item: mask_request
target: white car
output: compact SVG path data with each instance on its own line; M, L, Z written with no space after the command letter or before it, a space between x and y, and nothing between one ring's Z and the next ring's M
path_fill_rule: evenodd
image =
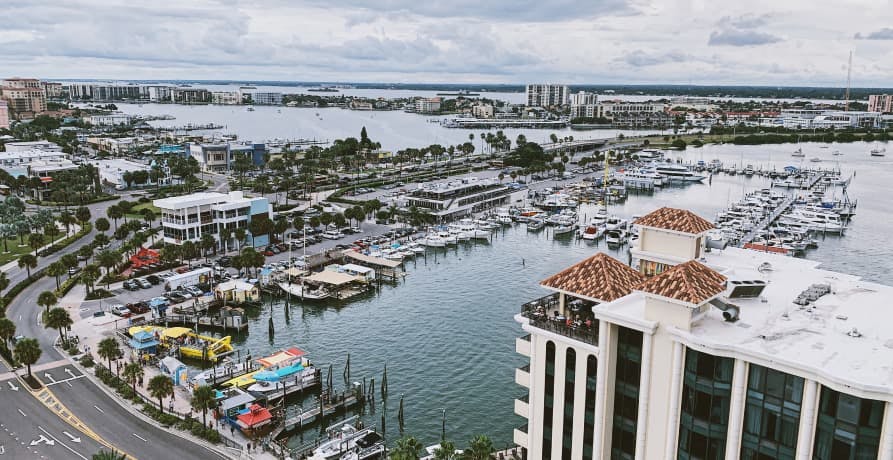
M335 240L342 238L344 236L341 232L330 230L326 230L328 231L323 232L321 236L324 238L328 239Z

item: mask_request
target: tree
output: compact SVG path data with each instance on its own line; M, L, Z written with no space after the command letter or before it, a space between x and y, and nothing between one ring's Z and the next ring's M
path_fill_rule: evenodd
M39 249L44 246L45 242L45 235L38 233L31 233L28 238L28 243L30 247L34 250L34 255L37 256Z
M238 243L238 250L242 251L241 250L247 236L247 231L243 228L237 228L234 232L235 237Z
M61 261L55 261L49 264L46 271L47 275L54 277L57 291L60 288L60 277L68 271Z
M4 317L0 317L0 336L5 346L15 336L16 330L16 326L14 322L8 318Z
M27 271L27 277L30 278L31 276L31 269L36 268L38 263L37 258L35 255L29 253L27 254L23 254L19 259L17 264L19 268L25 268Z
M96 261L100 267L106 268L106 278L108 279L112 268L116 266L121 259L121 255L117 251L111 250L106 250L99 253L96 257Z
M77 254L80 257L88 261L93 256L94 248L90 245L84 245L78 249Z
M86 265L81 273L80 279L83 285L84 284L86 288L89 294L93 289L95 283L101 276L100 266L93 264Z
M57 304L58 300L56 296L53 292L49 291L42 291L38 296L36 303L41 306L45 306L45 312L49 312L49 307Z
M109 230L110 226L110 223L107 218L101 217L95 220L95 226L97 231L101 232L105 232Z
M33 338L25 338L18 341L17 342L14 349L14 356L17 361L27 366L28 376L31 377L31 365L38 361L42 353L42 351L37 340Z
M167 375L155 375L148 381L147 389L151 397L159 399L159 410L163 413L163 399L168 396L173 396L174 392L174 388L172 380Z
M116 359L121 354L118 342L114 337L108 337L101 340L98 345L97 352L100 358L107 360L109 372L111 370L111 363L112 359Z
M134 392L136 392L136 383L142 379L144 375L144 371L142 367L139 363L135 362L130 362L124 366L122 374L125 380L131 384Z
M474 437L471 441L468 449L463 452L463 460L489 460L492 454L495 450L491 441L490 438L484 435L480 435Z
M399 438L390 454L390 458L393 460L418 460L421 456L423 448L422 444L415 438L411 436L407 436Z
M115 227L115 231L117 231L117 220L125 216L121 209L118 205L111 205L106 211L108 217L113 219Z
M207 259L209 253L212 249L216 252L216 241L211 234L206 233L202 235L200 242L200 246L202 250L203 256Z
M192 409L202 412L203 420L203 425L207 426L206 417L207 411L215 407L216 403L215 392L209 385L201 385L194 390L192 394L191 405Z
M9 285L10 281L7 276L5 272L0 272L0 292L4 291Z
M86 207L82 206L77 208L75 212L75 216L79 222L83 225L87 223L91 219L91 215L90 210Z
M224 253L228 252L229 248L228 249L228 244L231 239L233 234L233 230L228 227L224 227L220 229L219 235L220 239L223 244L223 249Z
M67 346L67 335L65 332L73 323L68 311L63 308L57 307L43 313L42 318L45 328L56 329L59 333L59 337L63 344L63 347Z
M456 447L453 442L447 441L442 441L439 446L435 448L434 453L434 460L458 460L460 456L456 454Z
M127 456L114 450L109 451L102 449L100 451L92 455L91 460L126 460Z

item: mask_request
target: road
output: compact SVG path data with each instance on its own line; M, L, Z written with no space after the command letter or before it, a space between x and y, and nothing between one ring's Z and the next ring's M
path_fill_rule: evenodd
M74 459L88 460L103 447L100 443L84 435L50 411L24 388L15 377L0 381L0 397L3 401L4 409L0 418L0 458L40 458L65 460Z

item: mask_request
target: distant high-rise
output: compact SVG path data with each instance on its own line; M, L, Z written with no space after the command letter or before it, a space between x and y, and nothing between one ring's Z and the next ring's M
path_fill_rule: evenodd
M881 95L870 95L868 101L868 112L875 112L888 113L893 112L893 94L883 94Z
M568 104L569 91L567 85L553 84L528 84L526 87L527 101L527 106L532 107L546 107L564 105Z
M46 96L40 81L36 79L24 78L9 78L0 82L0 96L7 101L9 109L19 118L26 117L30 117L42 112L46 111Z
M8 129L10 125L9 122L9 111L7 103L5 99L0 99L0 129Z

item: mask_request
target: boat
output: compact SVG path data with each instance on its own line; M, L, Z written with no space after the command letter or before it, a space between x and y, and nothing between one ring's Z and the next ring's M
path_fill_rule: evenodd
M277 284L283 291L293 296L298 297L304 300L321 300L330 297L331 295L328 291L321 287L317 287L301 282L296 283L292 282L281 282Z
M611 230L626 230L628 226L628 222L624 219L614 216L610 216L606 221L604 227L606 231Z
M840 156L843 154L838 150L834 150L832 153L833 156Z
M532 219L527 222L526 226L528 231L539 231L545 227L545 221L538 219Z
M575 231L576 225L560 225L555 227L553 231L553 238L569 234Z
M420 239L420 244L424 245L428 247L445 247L447 243L446 244L446 240L445 240L436 234L427 234L421 241Z
M372 428L359 429L348 420L341 425L330 426L326 431L329 438L323 442L314 450L308 460L329 460L351 458L347 456L353 453L357 453L383 442L383 438ZM373 458L375 457L351 457L356 459Z
M425 455L419 460L435 460L440 457L437 456L438 450L441 450L441 444L437 444L425 447ZM462 458L463 450L457 449L453 452L454 456L443 457L446 458Z
M811 157L809 161L814 163L821 162L822 162L822 159L818 157Z
M663 176L654 171L647 169L633 169L625 172L620 177L625 187L637 189L658 187L663 185Z
M297 348L286 349L265 358L259 359L258 362L263 369L253 374L254 383L247 387L247 392L264 394L276 391L282 392L283 390L287 392L292 387L306 388L315 385L317 381L316 369L311 366L308 360L303 357L305 353Z
M131 336L138 332L143 331L158 335L160 343L173 351L177 351L181 357L213 362L232 352L231 337L227 336L219 338L198 334L188 327L176 327L166 328L155 326L132 326L128 331Z
M596 240L602 236L603 232L602 227L590 225L581 231L580 237L585 240Z
M461 234L464 234L473 239L481 239L488 240L491 235L490 231L478 227L471 219L466 218L460 220L455 226Z
M255 110L255 108L251 106L248 106L246 110L250 112L256 111Z
M302 368L307 368L311 367L310 363L305 357L305 352L297 348L293 347L292 348L281 350L274 353L269 356L255 360L260 368L253 371L226 381L222 383L222 387L234 387L243 388L255 384L258 380L269 379L269 375L261 373L268 371L274 371L278 372L293 363L301 364ZM283 370L279 375L285 375L286 371Z
M797 149L793 151L791 156L794 157L805 157L805 154L802 152L802 148L798 147Z
M514 222L512 217L509 211L505 209L499 208L496 213L496 218L498 222L504 225L510 225Z
M877 157L881 157L885 156L885 148L880 148L876 147L870 150L870 155L873 156Z
M687 182L701 182L706 178L704 175L696 174L684 166L670 163L655 165L655 171L666 178L668 181Z
M626 236L624 231L620 230L608 230L604 232L605 240L608 245L617 246L624 244L626 241Z

